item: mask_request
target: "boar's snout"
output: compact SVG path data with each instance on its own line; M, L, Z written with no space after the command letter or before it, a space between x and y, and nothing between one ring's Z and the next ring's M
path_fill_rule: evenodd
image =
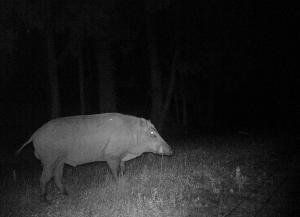
M173 153L172 149L167 150L164 154L167 155L172 155Z
M166 155L172 155L173 153L173 152L170 146L164 141L163 143L162 141L162 143L159 150L159 154Z

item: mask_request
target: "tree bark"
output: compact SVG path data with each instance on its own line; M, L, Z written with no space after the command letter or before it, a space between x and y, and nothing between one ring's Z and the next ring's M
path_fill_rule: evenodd
M159 125L159 130L162 130L164 124L165 118L166 118L170 103L171 103L172 98L174 91L175 82L176 76L176 65L179 55L179 51L177 46L175 49L175 50L172 62L171 71L171 77L168 89L164 103L164 106L161 115L161 117Z
M174 96L174 102L175 106L174 104L175 108L176 118L176 122L179 123L180 121L180 113L179 115L180 111L179 104L178 93L176 92Z
M57 63L55 55L55 50L54 39L53 35L50 31L46 31L48 32L46 36L47 38L47 69L49 78L50 90L50 102L51 106L50 113L51 118L55 118L60 116L60 108L61 110L60 104L60 100L59 85L57 67Z
M214 119L215 99L215 76L214 76L210 78L209 78L208 95L207 110L206 125L210 127L212 127L214 124Z
M80 112L82 115L86 114L85 96L84 85L84 70L83 61L82 48L80 45L78 53L78 70L79 88L80 106Z
M106 44L108 42L99 42L97 46L97 65L99 84L98 92L99 100L99 108L100 112L104 113L105 112L114 112L117 110L116 107L116 94L115 90L114 69L114 65L112 57L112 51L110 47Z
M50 89L50 116L51 118L55 118L60 116L60 111L61 107L60 102L59 81L58 76L58 64L55 50L54 29L53 25L54 25L53 19L52 12L51 2L48 0L44 0L40 3L42 3L43 19L43 28L45 35L46 39L47 59L47 64L46 62Z
M149 12L148 12L146 24L147 26L147 35L148 45L149 59L150 65L151 87L151 95L152 99L151 112L151 118L152 122L156 125L160 125L160 116L162 107L163 97L162 92L161 75L161 71L159 65L158 56L157 52L155 35L153 29Z
M187 110L187 104L186 97L183 93L182 95L182 121L184 128L186 128L188 123L188 118L187 113L188 115Z

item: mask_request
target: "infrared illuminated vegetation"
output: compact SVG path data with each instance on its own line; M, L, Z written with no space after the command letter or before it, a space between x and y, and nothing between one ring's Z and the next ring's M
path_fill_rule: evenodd
M9 175L1 182L1 199L0 204L1 216L116 216L131 216L135 217L156 216L223 216L229 215L234 216L252 216L256 214L260 216L274 216L286 211L288 205L292 203L288 198L288 190L286 185L281 184L289 170L286 165L293 163L292 159L288 161L269 145L272 141L261 139L249 138L229 138L212 136L188 141L168 141L175 151L173 156L169 157L147 154L126 163L126 172L119 180L115 182L105 162L88 164L74 168L66 166L63 181L67 184L70 196L60 195L52 181L49 187L50 204L45 204L39 201L39 176L40 168L30 172L17 170L17 181L13 182L13 177ZM28 166L28 170L33 168ZM272 193L277 190L276 194Z

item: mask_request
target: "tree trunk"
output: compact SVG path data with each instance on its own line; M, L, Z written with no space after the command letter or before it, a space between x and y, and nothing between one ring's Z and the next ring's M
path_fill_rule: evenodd
M50 114L51 118L55 118L60 116L60 100L59 85L57 67L57 63L55 55L55 51L54 38L52 33L48 31L47 38L47 69L49 78L50 90L50 101L51 107Z
M157 50L156 45L155 35L152 27L150 14L148 12L146 24L147 26L147 37L148 43L149 61L150 65L151 87L151 95L152 99L151 112L151 118L152 122L156 125L160 125L160 117L162 106L163 97L162 92L161 71L159 65Z
M50 90L50 116L51 118L55 118L60 116L60 111L61 107L60 102L59 81L58 76L58 63L55 50L55 45L53 25L52 12L51 2L48 0L45 0L41 1L42 6L42 10L44 17L43 16L44 31L46 38L47 60L47 71L49 80Z
M182 121L184 128L186 128L188 123L187 110L187 105L186 98L184 94L182 94Z
M174 56L172 61L171 72L171 76L169 85L165 100L164 101L164 105L162 113L161 112L161 117L159 125L159 130L162 130L165 119L166 118L170 103L171 103L172 98L174 91L175 82L176 74L176 65L179 55L179 51L177 47L175 49Z
M213 78L209 78L208 94L207 110L206 125L210 127L212 127L214 124L214 117L215 93L215 76L211 77Z
M91 82L92 78L91 80L92 68L92 64L91 60L92 58L92 54L89 52L85 52L85 56L84 54L85 59L84 60L86 64L85 63L86 80L87 84ZM86 112L88 113L93 110L91 105L90 98L89 94L86 94L85 96L86 102L85 100ZM85 89L87 93L91 92L90 91L90 88L92 88L88 86L90 85L86 85Z
M82 52L83 52L81 47L80 45L78 56L78 70L79 88L80 106L80 112L82 115L86 114L85 100L84 81L84 74L83 57Z
M174 98L174 102L175 106L174 104L175 108L176 118L176 122L179 123L180 121L180 115L179 112L180 112L179 108L180 110L179 105L178 93L176 91Z
M99 109L101 113L108 112L115 112L116 110L116 94L115 89L114 70L114 66L112 56L112 51L110 47L104 42L99 42L97 46L97 52L96 56L97 60L97 65L99 84L98 92L99 100Z

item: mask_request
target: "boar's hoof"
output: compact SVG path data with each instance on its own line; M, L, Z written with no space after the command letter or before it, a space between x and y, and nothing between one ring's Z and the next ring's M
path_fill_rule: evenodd
M47 199L46 195L44 194L45 195L41 195L40 198L41 202L47 204L47 205L51 205L51 201Z
M62 192L63 195L68 196L69 195L68 191L64 188Z

